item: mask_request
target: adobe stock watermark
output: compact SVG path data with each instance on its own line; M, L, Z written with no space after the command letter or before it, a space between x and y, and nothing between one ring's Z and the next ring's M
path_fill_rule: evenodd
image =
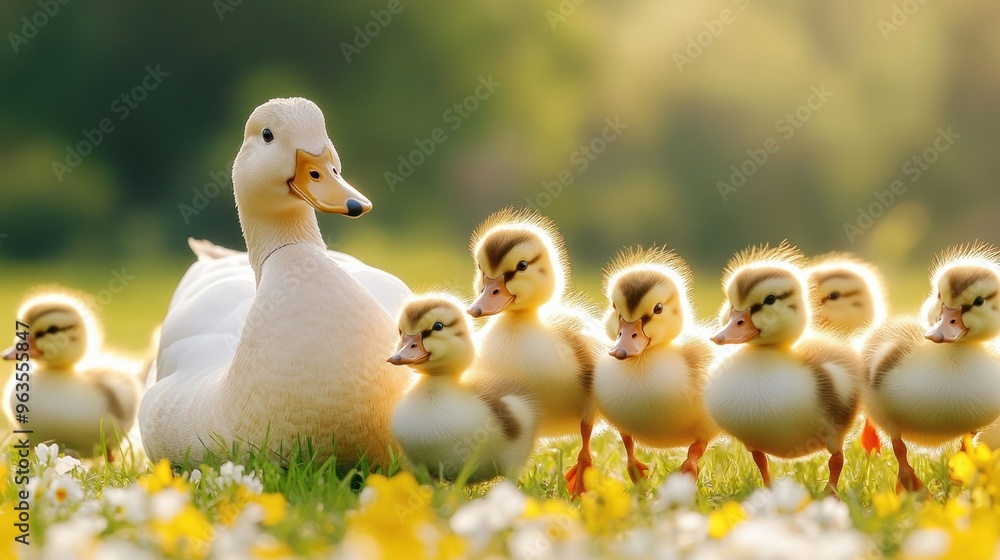
M116 129L115 121L110 117L105 117L100 120L95 128L81 130L83 139L75 145L66 145L66 155L63 161L52 160L51 167L57 179L61 184L65 175L71 172L104 141L106 137ZM119 122L126 120L139 105L143 101L148 97L149 93L157 88L169 74L161 69L159 63L155 67L146 65L146 72L137 85L114 99L110 104L110 110Z
M231 164L229 168L219 171L213 171L209 173L210 180L200 187L196 187L191 189L193 195L190 204L182 203L178 205L178 210L185 224L190 224L192 216L197 216L208 206L210 202L220 194L223 190L231 185Z
M527 197L523 200L526 206L537 212L547 208L564 192L567 187L575 182L575 174L585 172L595 160L607 150L610 145L618 139L623 131L628 129L629 125L621 121L620 117L608 117L603 121L605 125L601 132L587 143L580 146L569 155L570 166L559 172L554 179L540 182L542 189L533 197Z
M729 196L736 192L768 162L771 156L779 151L782 142L786 142L794 137L798 130L828 103L829 99L836 94L826 89L825 84L818 86L811 86L809 95L805 103L801 104L793 111L787 113L775 121L774 129L780 136L781 140L772 135L765 138L758 147L746 149L747 158L740 163L731 165L730 170L729 182L722 180L716 181L716 186L724 202L728 201Z
M875 190L872 196L875 200L866 207L857 207L858 214L854 222L848 222L843 224L844 231L850 243L854 244L857 239L872 228L876 220L884 215L908 190L908 184L901 179L897 178L892 181L886 190ZM939 158L941 154L948 151L961 136L953 131L951 126L937 128L937 134L928 147L907 159L901 167L902 174L909 178L909 183L915 183L924 175Z
M894 34L898 33L903 26L907 24L910 20L928 0L904 0L900 3L894 4L892 9L892 13L889 19L879 19L878 23L878 27L883 39L887 41L891 39Z
M575 13L578 7L588 0L560 0L556 10L549 9L545 11L545 16L550 26L550 29L554 31L559 24L564 23Z
M225 17L236 10L243 2L243 0L212 0L212 6L220 22L224 21Z
M71 0L38 0L37 5L40 9L29 16L22 17L20 21L21 25L19 33L12 31L8 33L7 37L15 54L18 54L22 46L26 45L33 38L54 18L60 13L61 7L67 5Z
M384 177L391 192L395 192L396 186L403 183L413 175L416 169L423 165L436 151L439 146L448 140L448 133L444 127L435 127L426 138L418 138L414 140L415 149L404 156L400 154L397 159L399 163L395 171L385 171ZM496 81L491 73L486 76L479 76L477 85L474 92L444 111L441 118L451 131L457 131L469 117L478 110L483 102L491 98L498 88L502 86L502 82Z
M371 44L372 40L380 35L383 30L392 22L394 16L401 14L406 9L400 0L389 0L385 8L370 11L371 19L363 25L354 27L354 34L351 42L342 41L339 46L346 60L350 64L353 57L358 55Z
M683 51L674 50L672 58L680 72L684 71L685 67L690 65L707 51L729 26L736 21L736 14L732 9L724 8L716 18L703 20L702 25L703 29L693 34L687 36L685 47ZM741 12L750 6L750 0L731 0Z

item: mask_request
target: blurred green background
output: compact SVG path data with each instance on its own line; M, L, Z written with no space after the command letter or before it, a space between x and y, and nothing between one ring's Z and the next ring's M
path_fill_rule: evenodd
M0 316L13 318L23 295L37 284L56 283L98 294L120 270L136 278L102 307L113 346L140 351L162 317L174 286L192 259L184 240L190 236L244 248L229 184L212 199L197 200L214 173L228 175L249 112L268 98L295 95L311 98L325 110L329 132L343 159L346 177L373 200L376 210L359 221L320 217L328 244L399 276L416 289L444 285L467 291L472 269L467 247L468 234L490 211L531 201L559 223L565 235L578 287L597 301L601 267L625 244L668 244L688 259L697 273L698 308L710 314L722 300L717 276L732 253L750 244L787 238L809 254L850 249L884 267L897 309L918 305L931 255L950 244L980 239L998 243L1000 148L1000 3L989 1L920 2L912 0L642 2L585 0L291 2L273 3L227 0L172 3L68 2L0 4L0 21L9 43L0 49L0 170ZM149 66L166 74L140 101L120 99L142 84ZM422 159L410 153L438 127L448 138ZM399 173L400 157L423 162L391 189L385 173ZM115 127L89 150L78 147L104 119ZM599 151L607 118L628 125ZM735 192L718 184L734 181L732 166L753 172ZM489 76L498 83L486 99L469 99ZM571 179L554 198L542 186L562 175ZM887 202L893 181L907 190ZM949 126L958 139L934 141ZM90 151L76 163L66 150ZM53 164L79 164L60 174ZM196 215L180 211L207 203Z

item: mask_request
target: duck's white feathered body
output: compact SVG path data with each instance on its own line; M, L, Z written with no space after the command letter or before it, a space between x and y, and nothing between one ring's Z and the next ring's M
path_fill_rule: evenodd
M263 264L259 289L254 288L254 275L244 254L197 262L186 274L173 298L162 330L156 384L146 393L140 418L144 442L150 457L184 458L189 448L196 459L210 442L242 440L258 444L267 439L275 449L300 437L313 439L313 445L328 453L336 451L338 463L356 462L362 452L373 463L385 461L391 441L389 433L389 404L396 401L410 380L383 362L394 346L394 321L371 292L406 289L402 283L351 258L335 256L313 244L291 244L275 250Z
M614 427L646 445L664 448L690 445L694 441L710 441L720 430L707 411L703 393L706 377L707 360L699 360L698 356L711 357L711 350L704 341L692 339L675 344L652 347L636 357L623 361L605 355L598 360L594 380L594 393L600 411Z
M711 415L721 428L739 439L749 448L782 458L798 458L825 449L838 448L854 417L860 390L860 361L847 350L828 349L832 354L826 358L807 361L798 353L779 348L746 345L720 363L705 388L705 400Z
M410 389L397 406L393 414L392 431L408 459L413 463L426 466L432 475L438 475L447 480L454 480L470 460L475 462L467 482L479 482L501 476L511 476L524 464L532 450L537 426L537 408L528 398L512 394L499 397L494 405L499 411L490 407L486 398L454 378L445 376L434 376L421 379Z
M865 394L865 405L870 416L892 438L902 438L925 446L937 446L989 425L1000 415L1000 358L986 345L971 343L936 344L923 338L924 326L915 320L898 320L890 323L879 333L868 350L869 378Z
M480 358L478 367L466 374L466 382L488 384L498 381L524 387L541 405L539 435L545 437L570 435L579 432L581 419L590 416L593 406L590 390L593 372L592 350L583 339L583 334L573 330L581 325L568 322L553 326L535 317L510 313L498 315L480 331L478 338Z

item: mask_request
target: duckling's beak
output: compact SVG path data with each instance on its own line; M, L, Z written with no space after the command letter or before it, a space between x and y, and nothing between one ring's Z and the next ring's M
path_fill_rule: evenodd
M332 151L328 145L320 155L314 155L300 149L296 151L296 168L295 175L288 183L290 191L319 211L346 215L350 217L358 217L372 209L372 202L343 179L335 167L335 163Z
M418 333L413 335L404 335L402 338L400 348L397 353L387 360L391 364L396 365L419 364L425 362L429 359L429 354L424 347L422 341L422 335Z
M507 290L505 280L503 275L493 278L489 278L484 275L483 288L479 296L470 306L466 311L472 316L477 318L481 317L494 315L504 310L508 305L514 301L515 297Z
M27 353L29 358L33 359L41 357L41 353L36 347L34 334L32 334L27 337L27 342L29 346ZM18 353L16 343L9 348L3 351L0 357L5 361L16 361Z
M761 332L753 325L750 307L742 311L731 310L730 322L722 329L712 337L712 341L719 345L732 344L741 344L757 338Z
M15 345L3 351L2 359L6 361L15 361L16 351Z
M648 345L650 340L643 332L641 318L629 323L620 315L619 320L620 328L616 342L609 351L609 355L613 356L619 360L624 360L635 357L641 354Z
M942 313L937 323L929 330L925 334L925 338L936 343L949 342L947 343L955 342L967 333L968 329L964 324L963 319L963 310L961 307L955 308L949 308L942 305Z

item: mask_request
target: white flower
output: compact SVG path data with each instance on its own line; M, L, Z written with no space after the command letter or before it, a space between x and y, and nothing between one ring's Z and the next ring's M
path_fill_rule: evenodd
M150 552L131 542L123 540L119 540L101 539L91 558L98 558L102 560L155 560L159 557Z
M241 465L237 465L230 461L228 461L219 468L219 475L216 479L216 484L220 489L224 489L232 485L242 485L255 494L261 494L263 491L263 485L256 477L255 471L248 474L245 473L245 466Z
M109 488L104 490L102 497L103 501L111 511L111 515L115 517L122 516L124 520L133 525L142 525L149 517L148 495L139 485L132 485L125 488Z
M851 528L852 523L848 506L835 498L831 497L827 497L821 501L811 502L802 513L802 519L807 520L824 529L834 529L845 530Z
M681 473L672 473L660 486L657 494L656 508L661 511L679 508L688 508L694 505L696 493L696 482L694 478L687 474Z
M904 540L901 547L902 556L913 558L936 558L945 555L949 549L951 538L946 531L939 529L917 529Z
M53 468L57 475L63 476L78 469L83 469L82 464L80 460L73 457L63 456L55 459L55 464Z
M83 499L84 495L83 491L79 484L75 479L67 477L56 477L48 487L45 494L47 500L53 502L58 506L79 502Z
M58 457L59 449L58 445L56 444L47 445L42 442L35 447L35 452L39 465L43 466L48 465L50 461Z
M359 504L362 508L367 506L371 504L376 500L377 494L377 490L370 486L365 486L361 492L359 496Z
M202 472L198 469L193 469L189 474L188 481L193 484L197 484L202 478Z
M168 522L174 519L183 509L188 502L188 495L173 488L168 488L153 495L151 499L151 508L153 517L159 521Z
M454 532L470 541L474 551L479 551L487 545L494 534L510 527L511 523L524 512L528 500L510 481L502 481L494 486L485 497L473 501L459 509L451 518L450 525Z
M798 483L789 478L783 478L774 482L771 490L774 496L775 504L777 512L783 514L793 514L797 512L810 501L810 496L807 490Z
M68 521L54 524L46 529L46 537L42 557L63 560L91 557L86 552L94 543L96 537L107 528L107 520L98 516L76 516Z

